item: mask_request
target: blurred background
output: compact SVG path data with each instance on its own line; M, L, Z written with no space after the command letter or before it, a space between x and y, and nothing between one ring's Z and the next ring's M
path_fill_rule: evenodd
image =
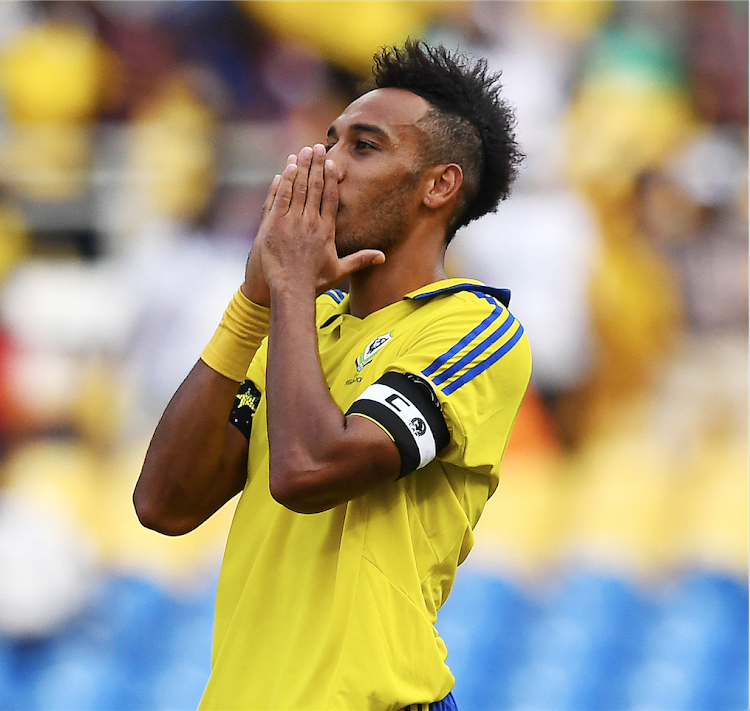
M322 139L331 120L359 93L377 47L415 36L487 58L517 110L518 136L528 158L511 200L460 233L449 250L449 271L513 290L513 311L526 326L535 359L534 377L505 459L501 484L478 525L475 548L438 620L457 682L455 693L461 711L743 711L748 708L748 3L723 1L256 2L1 2L0 7L0 709L12 711L186 711L196 706L209 672L213 598L232 503L189 536L172 540L139 528L129 500L149 438L166 402L199 355L241 279L268 183L290 152Z

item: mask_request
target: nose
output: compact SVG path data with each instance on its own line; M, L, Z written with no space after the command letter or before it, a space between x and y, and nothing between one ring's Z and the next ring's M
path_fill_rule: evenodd
M346 163L345 156L345 152L339 148L341 142L338 142L327 150L327 158L333 160L338 179L338 183L341 183L345 175L345 169Z

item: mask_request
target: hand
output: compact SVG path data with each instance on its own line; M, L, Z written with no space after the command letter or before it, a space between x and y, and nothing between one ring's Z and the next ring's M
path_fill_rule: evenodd
M263 220L256 241L260 257L261 270L269 286L301 288L319 293L336 284L353 272L383 262L386 256L379 250L362 250L342 258L338 257L335 244L335 223L338 206L338 175L332 160L326 160L325 146L317 144L312 148L303 148L297 156L290 156L284 171L274 182L269 192L268 211Z
M245 280L240 289L245 296L256 304L267 307L270 305L270 292L262 268L259 243L259 238L263 224L266 219L272 205L281 179L281 175L276 175L271 184L262 211L260 226L259 230L248 257L246 264ZM292 159L296 160L296 156L290 156L287 163Z

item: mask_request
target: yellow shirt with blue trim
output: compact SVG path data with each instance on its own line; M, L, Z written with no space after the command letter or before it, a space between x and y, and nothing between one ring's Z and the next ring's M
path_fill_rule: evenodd
M431 284L360 320L348 313L348 294L333 289L317 299L317 319L320 360L332 396L343 411L372 418L395 439L403 458L413 462L396 481L385 483L359 497L319 514L299 514L284 508L269 495L268 448L264 391L267 348L261 346L246 375L258 391L249 439L248 478L236 510L226 546L217 595L212 672L200 706L201 711L324 711L383 711L442 700L454 685L445 646L434 627L438 610L449 594L456 570L472 548L474 528L487 501L497 487L501 459L530 377L531 359L526 333L507 307L509 292L468 280L450 279ZM391 424L377 413L391 409ZM426 412L431 397L438 414Z

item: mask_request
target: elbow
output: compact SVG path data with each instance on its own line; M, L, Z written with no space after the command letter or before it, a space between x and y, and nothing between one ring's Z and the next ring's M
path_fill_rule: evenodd
M133 504L136 515L141 525L148 529L166 536L180 536L192 531L198 525L181 518L177 518L168 514L166 510L144 496L136 489L133 495Z
M165 533L165 529L168 527L164 517L151 502L146 499L136 489L132 499L135 512L138 520L142 526L150 530L160 533Z
M304 470L296 469L292 471L272 468L269 479L271 495L277 503L296 513L305 514L320 513L331 508L340 502L331 500L321 489L321 477L320 472L313 470Z

